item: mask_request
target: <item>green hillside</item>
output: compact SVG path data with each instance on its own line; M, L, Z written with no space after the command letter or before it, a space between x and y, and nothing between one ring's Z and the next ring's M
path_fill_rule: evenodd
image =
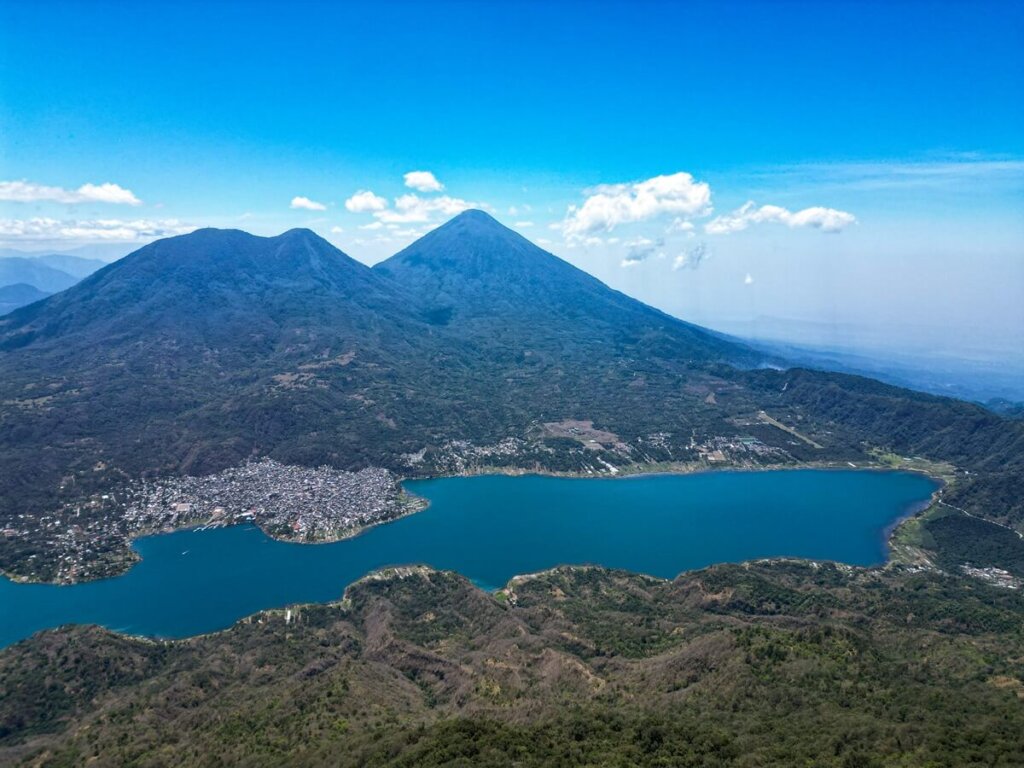
M562 569L513 584L493 598L454 574L410 568L370 577L349 588L344 604L262 614L223 633L170 644L132 639L90 627L49 631L0 653L0 762L14 765L481 766L1011 766L1024 762L1024 666L1024 596L944 576L777 563L712 568L668 581L592 568Z

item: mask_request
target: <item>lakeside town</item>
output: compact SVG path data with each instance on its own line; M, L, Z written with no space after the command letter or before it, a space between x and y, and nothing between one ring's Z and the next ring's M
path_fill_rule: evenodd
M130 492L125 515L130 530L171 529L199 522L210 526L252 521L274 537L299 541L324 541L345 537L367 526L393 519L421 507L421 503L404 492L397 478L385 468L367 468L353 473L325 467L311 468L282 464L270 459L263 459L201 477L182 477L140 482Z
M784 450L750 435L680 435L662 431L627 440L584 419L535 424L520 436L510 436L492 445L479 445L467 440L450 440L438 446L402 456L407 471L398 474L377 466L351 472L323 466L318 468L287 465L265 457L209 475L138 479L42 514L24 514L0 532L7 547L24 552L24 568L9 576L22 580L67 583L117 576L138 559L130 543L137 537L189 527L223 526L251 521L274 538L306 542L329 541L353 535L367 527L422 509L426 504L403 490L399 475L422 476L468 475L483 472L540 472L581 476L612 476L651 471L691 471L714 468L754 469L798 463Z
M115 575L136 559L129 543L139 536L194 526L209 527L251 522L276 538L304 542L329 541L353 535L365 528L422 509L426 503L406 493L395 475L382 467L350 472L324 467L315 468L287 465L265 458L202 477L188 476L136 481L120 492L105 494L80 505L36 518L22 516L18 525L1 532L10 542L27 537L42 538L47 559L34 554L27 558L30 568L18 577L66 583Z

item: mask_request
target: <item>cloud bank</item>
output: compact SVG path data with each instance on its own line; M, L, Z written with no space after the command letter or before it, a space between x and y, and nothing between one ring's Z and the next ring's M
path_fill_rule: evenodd
M113 183L94 184L88 183L73 190L52 186L48 186L22 180L18 181L0 181L0 201L21 202L55 202L65 204L96 203L121 204L137 206L143 202L130 190Z
M154 220L144 219L129 220L111 219L79 220L61 220L40 217L29 219L0 219L0 238L24 241L101 241L130 242L153 239L188 233L196 229L194 225L187 224L175 219Z
M646 221L665 214L672 214L681 219L705 215L711 212L711 191L708 183L695 181L690 173L678 172L673 174L657 176L640 182L601 185L588 191L589 197L579 206L571 205L561 228L566 237L581 237L601 232L609 232L619 225Z
M716 235L729 234L747 229L751 224L770 223L780 223L792 228L808 227L818 229L824 232L835 233L856 222L856 217L850 213L830 208L820 207L812 207L793 212L780 206L768 205L756 207L754 202L750 201L729 214L716 217L705 225L705 231L709 234Z
M445 217L450 217L471 208L483 207L484 205L445 195L436 197L423 198L415 194L406 194L394 199L394 208L385 208L372 213L380 222L397 224L410 223L425 223L431 221L435 214Z

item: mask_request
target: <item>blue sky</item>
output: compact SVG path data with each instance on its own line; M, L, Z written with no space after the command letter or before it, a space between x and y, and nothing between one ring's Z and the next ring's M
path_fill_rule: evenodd
M945 344L955 354L1019 353L1024 319L1024 3L363 3L65 3L0 1L0 245L36 249L121 241L129 249L155 236L213 224L267 234L308 225L367 263L382 259L467 204L484 207L525 235L614 285L687 319L737 331L766 315L849 335L853 330L924 347Z

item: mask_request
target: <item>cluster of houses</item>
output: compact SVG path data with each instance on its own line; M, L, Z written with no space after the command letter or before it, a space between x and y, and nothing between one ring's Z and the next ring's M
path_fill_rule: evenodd
M124 516L130 531L163 530L189 525L220 525L250 520L277 537L313 541L337 538L362 528L397 517L413 509L416 502L405 494L395 476L385 469L371 468L350 472L325 467L311 468L283 464L264 458L203 477L179 477L138 483L129 495Z

